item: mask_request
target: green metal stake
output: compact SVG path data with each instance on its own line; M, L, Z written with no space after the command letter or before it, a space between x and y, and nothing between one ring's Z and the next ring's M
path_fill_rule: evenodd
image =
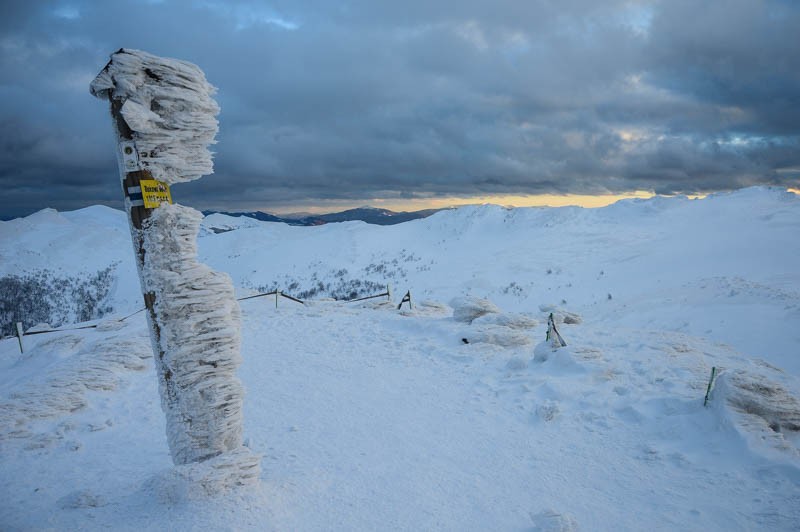
M711 389L715 378L716 372L716 367L712 367L711 374L707 388L707 389L704 400L704 407L706 406L708 401Z

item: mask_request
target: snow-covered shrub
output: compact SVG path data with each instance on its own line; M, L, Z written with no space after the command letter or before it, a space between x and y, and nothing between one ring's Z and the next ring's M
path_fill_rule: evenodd
M510 294L519 297L523 296L525 290L517 282L513 281L508 285L502 289L502 294Z
M344 276L337 276L333 282L320 280L316 280L312 285L302 289L303 284L297 280L291 283L300 288L296 293L297 297L304 300L308 299L331 298L335 300L350 300L377 294L386 291L386 285L366 280L348 278Z

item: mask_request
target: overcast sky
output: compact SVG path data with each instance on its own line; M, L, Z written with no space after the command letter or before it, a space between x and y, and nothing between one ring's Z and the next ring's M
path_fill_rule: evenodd
M73 1L1 0L0 13L0 216L23 215L48 206L64 210L95 204L122 205L108 105L90 96L87 86L115 50L125 46L197 63L217 88L221 113L214 175L172 189L179 202L202 208L283 210L350 201L360 205L383 199L550 193L598 194L643 190L665 193L700 193L759 184L800 187L800 2L793 0L535 1L412 0L382 2L373 0L181 1Z

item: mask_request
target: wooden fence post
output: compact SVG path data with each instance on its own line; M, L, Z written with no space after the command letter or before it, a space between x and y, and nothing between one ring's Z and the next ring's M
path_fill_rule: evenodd
M16 330L16 334L18 338L19 343L20 353L22 354L24 353L23 342L23 338L24 334L23 330L23 326L22 322L16 322L15 326Z
M413 306L411 298L410 290L408 290L406 294L402 299L400 304L398 305L397 309L399 310L401 309L403 304L407 302L410 310L413 310Z

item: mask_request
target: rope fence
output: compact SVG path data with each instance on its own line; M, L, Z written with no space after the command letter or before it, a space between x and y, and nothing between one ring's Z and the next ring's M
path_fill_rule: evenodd
M91 329L97 328L98 324L80 326L76 327L63 328L61 327L53 329L23 332L21 321L15 324L17 332L16 337L18 338L20 346L20 352L23 352L23 345L22 340L24 336L28 336L51 333ZM275 304L277 309L279 297L281 297L300 304L305 304L305 301L285 293L279 290L237 298L237 301L242 301L269 296L275 296ZM389 285L384 293L348 300L341 300L345 303L350 303L385 297L391 300L391 291ZM121 322L146 310L146 306L121 318L115 321ZM8 336L1 339L7 339L15 336Z
M385 297L390 298L391 296L390 292L387 291L387 292L371 296L348 300L343 301L347 303L356 302L379 298L380 297Z

